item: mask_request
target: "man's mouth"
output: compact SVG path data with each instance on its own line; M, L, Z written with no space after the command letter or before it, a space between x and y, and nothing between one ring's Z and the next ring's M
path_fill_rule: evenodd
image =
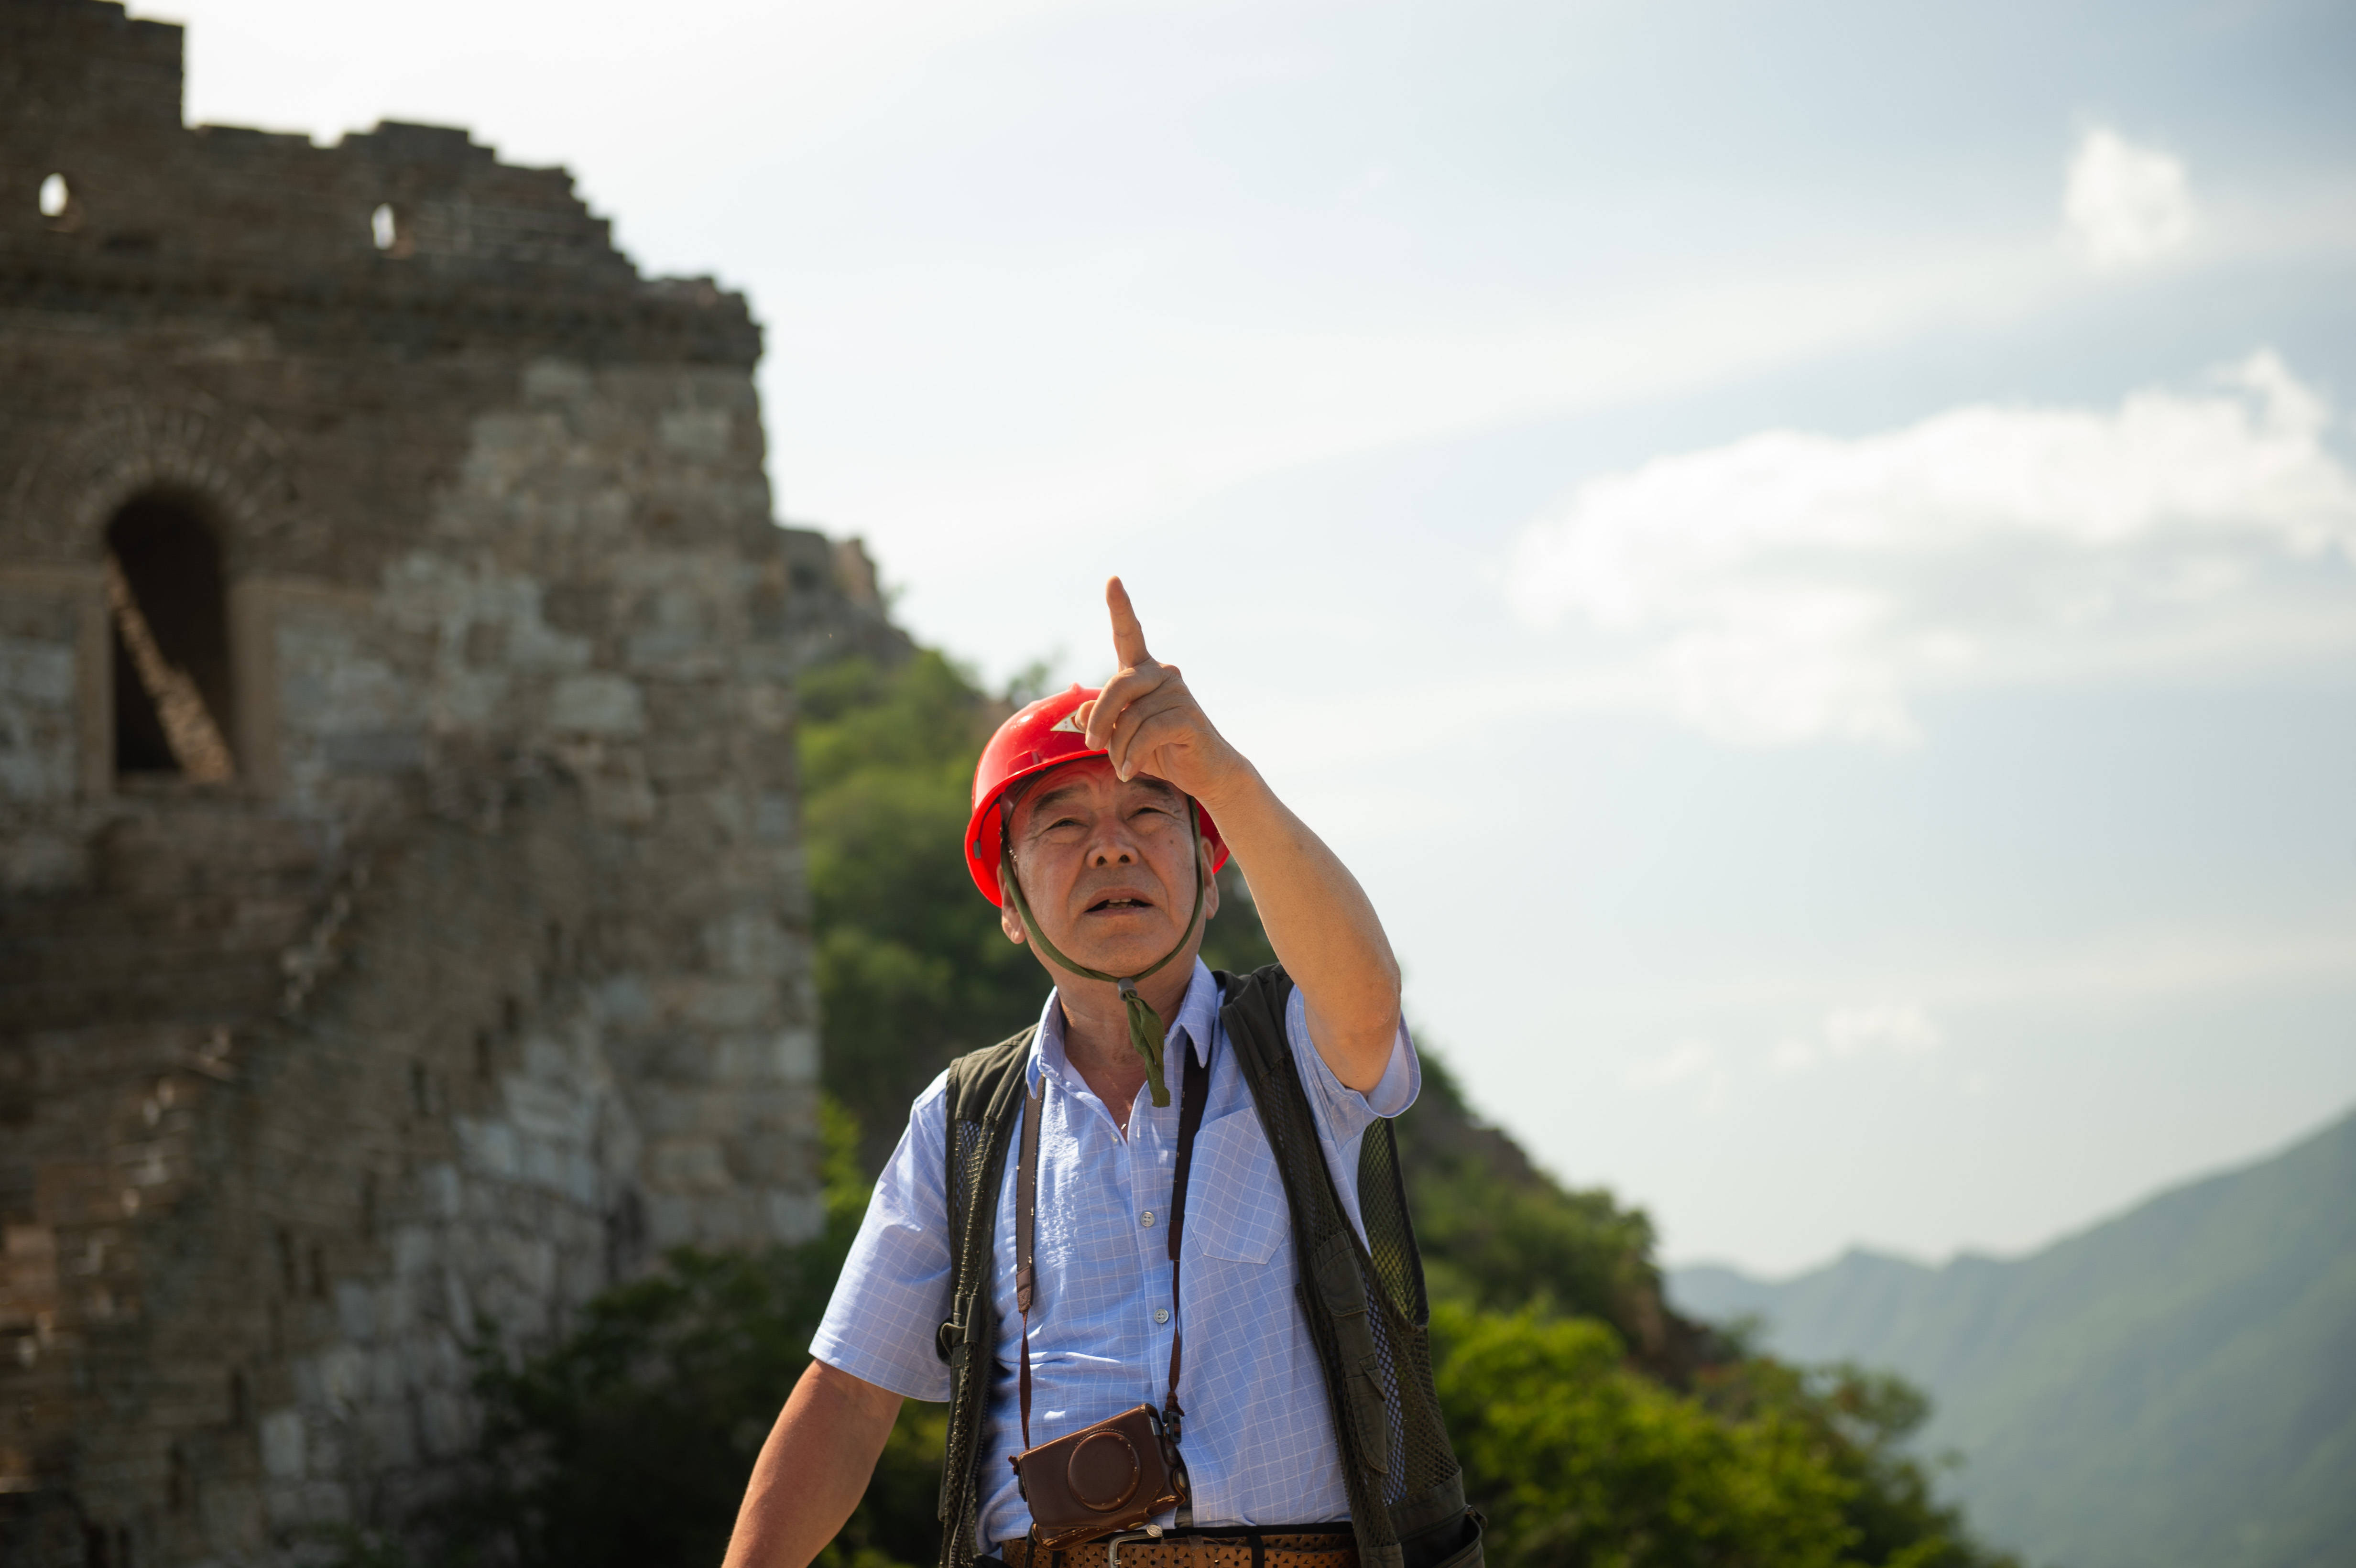
M1106 897L1087 906L1087 912L1147 910L1153 907L1150 901L1132 895L1118 894Z

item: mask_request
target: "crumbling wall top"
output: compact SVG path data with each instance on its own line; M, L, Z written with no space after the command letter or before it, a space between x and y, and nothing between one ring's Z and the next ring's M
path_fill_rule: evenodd
M460 129L388 122L323 148L304 136L224 126L183 125L181 27L133 18L111 0L0 0L0 295L81 315L204 311L211 300L242 318L282 316L291 331L332 315L335 332L350 335L354 315L396 319L393 334L448 348L455 338L562 336L594 357L753 364L760 337L739 294L677 290L644 281L580 198L566 170L509 166Z

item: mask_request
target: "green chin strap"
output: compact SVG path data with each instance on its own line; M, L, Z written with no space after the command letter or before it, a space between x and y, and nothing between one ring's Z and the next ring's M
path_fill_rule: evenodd
M1031 942L1059 967L1083 977L1116 986L1124 1003L1131 1046L1145 1061L1153 1105L1165 1108L1171 1102L1162 1070L1166 1034L1158 1012L1137 992L1136 982L1155 975L1186 949L1202 920L1208 878L1202 866L1202 839L1198 809L1190 797L1188 810L1197 884L1193 912L1179 943L1159 960L1131 976L1118 976L1080 965L1060 952L1040 931L1015 874L1010 843L1002 828L1001 867L1023 928Z

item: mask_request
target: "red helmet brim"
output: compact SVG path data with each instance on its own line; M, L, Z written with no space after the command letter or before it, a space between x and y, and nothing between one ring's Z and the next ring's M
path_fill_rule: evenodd
M1067 690L1033 702L1006 720L993 735L978 762L973 792L974 805L965 837L965 856L975 885L994 906L1001 902L997 871L1002 830L1001 801L1008 789L1023 780L1075 762L1108 755L1104 749L1087 747L1084 734L1070 721L1076 709L1099 693L1076 684ZM1227 861L1227 851L1212 817L1196 804L1203 837L1211 849L1214 875Z

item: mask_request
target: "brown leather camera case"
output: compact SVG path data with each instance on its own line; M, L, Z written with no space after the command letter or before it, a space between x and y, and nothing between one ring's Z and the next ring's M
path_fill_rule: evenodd
M1048 1550L1058 1550L1111 1532L1135 1529L1185 1499L1186 1481L1158 1411L1142 1403L1113 1417L1025 1452L1012 1460L1021 1489L1033 1515L1033 1539Z

